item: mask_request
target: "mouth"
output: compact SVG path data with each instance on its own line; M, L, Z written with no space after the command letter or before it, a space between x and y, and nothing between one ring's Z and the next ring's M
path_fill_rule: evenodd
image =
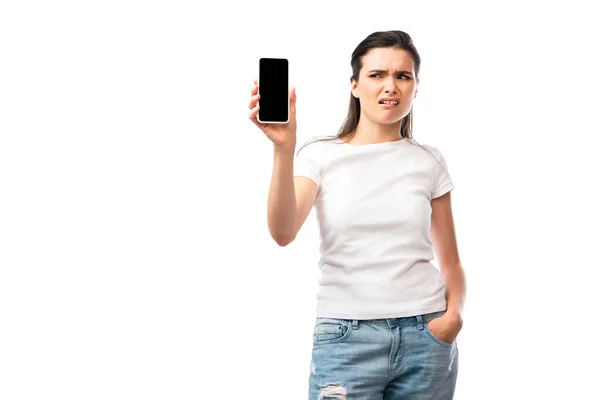
M398 106L399 104L399 102L394 100L382 100L380 101L379 102L380 106L385 109L390 109Z

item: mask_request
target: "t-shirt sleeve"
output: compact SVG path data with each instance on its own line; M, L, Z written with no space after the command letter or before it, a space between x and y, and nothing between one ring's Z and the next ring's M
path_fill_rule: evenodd
M319 142L312 143L312 141L307 141L301 146L294 159L293 174L295 176L302 176L307 177L315 182L319 187L321 184L322 175L321 172L321 167L319 159Z
M435 147L432 147L433 153L439 162L440 163L436 162L436 171L434 179L434 188L432 194L432 199L439 197L448 192L454 189L454 185L450 176L448 170L447 164L445 158L441 152Z

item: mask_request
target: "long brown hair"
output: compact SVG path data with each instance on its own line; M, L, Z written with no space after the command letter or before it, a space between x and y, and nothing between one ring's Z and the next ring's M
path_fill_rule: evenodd
M412 57L414 64L414 69L416 82L418 83L421 63L421 59L411 37L408 33L398 30L392 30L390 31L380 31L372 33L359 43L353 52L351 57L352 79L358 82L359 78L359 74L362 67L362 57L368 53L371 49L378 48L395 48L407 51ZM330 136L312 141L303 145L296 154L298 154L306 145L320 141L329 141L354 136L357 127L359 122L361 109L359 99L354 97L351 92L347 115L345 121L335 136ZM400 130L401 137L409 140L410 143L418 145L431 154L431 152L416 142L413 136L413 110L412 106L410 111L402 120ZM434 159L439 162L434 155Z

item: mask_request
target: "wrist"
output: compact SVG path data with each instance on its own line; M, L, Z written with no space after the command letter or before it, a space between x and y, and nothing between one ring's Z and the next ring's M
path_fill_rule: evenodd
M462 326L463 321L461 312L458 309L454 308L448 308L446 311L445 316L449 319L458 324Z
M276 144L274 143L273 147L275 152L278 153L294 153L296 145L296 143L291 143L282 145L280 144Z

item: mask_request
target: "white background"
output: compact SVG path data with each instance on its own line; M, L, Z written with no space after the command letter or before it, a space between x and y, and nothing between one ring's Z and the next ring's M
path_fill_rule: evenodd
M262 1L206 4L196 1L5 1L0 9L0 399L306 399L318 276L318 233L314 210L294 243L282 249L270 238L266 223L266 203L273 163L272 144L248 119L250 91L260 57L287 57L290 61L291 85L297 88L298 144L315 135L333 135L344 120L349 97L350 57L356 45L373 31L397 29L410 33L422 57L420 92L414 104L415 138L442 150L456 187L452 194L459 249L467 277L468 290L463 329L459 335L460 367L455 399L598 399L598 224L598 91L597 16L585 2L480 2Z

